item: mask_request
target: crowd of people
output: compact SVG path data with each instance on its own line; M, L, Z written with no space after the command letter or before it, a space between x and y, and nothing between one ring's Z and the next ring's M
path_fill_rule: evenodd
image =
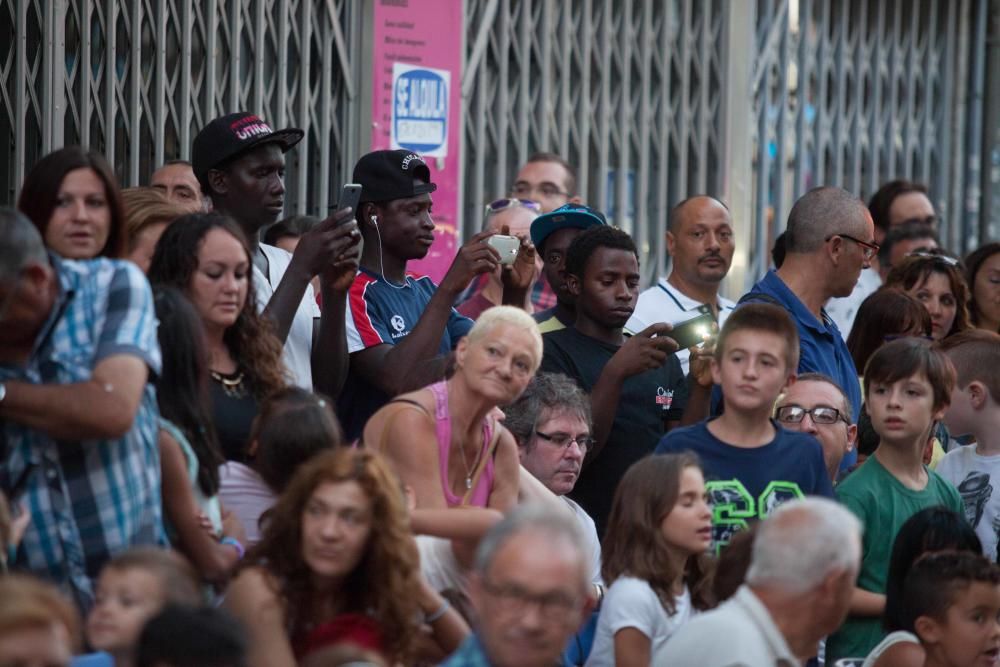
M797 200L773 251L774 266L735 303L719 293L739 242L726 204L700 194L679 201L664 223L671 272L643 291L636 241L581 200L573 166L553 153L536 153L521 167L506 196L486 204L481 230L460 247L440 283L407 269L434 244L432 172L419 156L404 150L374 151L358 159L351 180L362 188L357 207L284 219L284 162L304 135L241 111L214 119L195 136L189 161L168 161L141 187L122 189L101 155L73 145L54 151L30 168L14 208L0 210L0 665L60 667L523 666L965 666L1000 664L1000 296L1000 242L987 243L962 259L943 248L927 188L905 180L888 182L865 203L837 187L816 187Z

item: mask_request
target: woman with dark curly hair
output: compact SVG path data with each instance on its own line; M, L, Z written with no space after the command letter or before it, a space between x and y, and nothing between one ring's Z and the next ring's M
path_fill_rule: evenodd
M971 291L971 296L969 305L971 322L976 327L1000 334L1000 242L993 242L982 246L968 255L965 260L967 283Z
M340 449L320 454L301 467L265 520L261 540L249 553L226 594L224 606L245 624L251 639L249 667L292 667L310 653L336 643L349 642L380 653L394 663L410 665L427 658L439 659L455 650L468 633L468 627L448 604L421 580L416 547L412 538L402 486L380 454L361 449ZM422 654L418 642L423 622L430 626L438 655Z
M67 259L92 259L96 257L122 258L127 252L127 234L120 191L115 177L108 163L99 153L76 146L68 146L52 152L40 159L27 175L21 189L17 206L37 227L47 247Z
M970 328L968 308L969 290L963 274L963 270L958 260L947 256L925 253L913 253L891 269L886 279L885 287L897 287L917 298L927 309L931 317L932 328L931 335L936 341Z
M190 214L179 218L165 230L156 247L148 275L152 284L174 286L181 290L195 306L204 327L209 355L210 385L214 423L221 450L226 459L244 462L252 423L258 411L259 402L286 385L286 370L283 364L281 344L272 332L270 323L259 314L252 282L251 257L243 232L231 219L217 214Z

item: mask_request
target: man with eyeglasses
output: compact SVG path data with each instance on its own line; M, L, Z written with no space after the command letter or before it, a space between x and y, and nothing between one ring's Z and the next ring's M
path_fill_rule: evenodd
M581 506L567 496L573 489L580 474L584 458L594 441L591 435L591 411L589 398L572 379L560 373L538 373L516 402L505 409L506 417L504 423L517 442L521 465L554 494L562 498L573 512L588 543L591 566L590 575L594 586L602 586L600 543L594 521Z
M825 464L832 483L837 481L840 465L846 453L853 451L857 435L857 425L851 421L849 400L842 390L830 377L817 373L803 373L779 398L776 405L775 417L784 429L812 434L821 444Z
M920 225L937 230L938 220L925 185L901 179L896 179L883 184L869 200L868 209L874 224L874 242L881 246L886 240L891 229L906 225ZM827 311L846 337L849 333L858 309L864 300L881 286L889 269L883 264L891 259L887 253L879 252L871 261L872 271L863 271L850 296L830 299L826 307Z
M824 306L832 298L850 295L863 269L869 268L880 247L874 241L874 224L863 202L849 192L837 187L821 187L809 191L796 202L789 214L786 232L786 255L780 269L769 271L739 302L767 302L782 306L788 311L796 325L800 336L800 357L797 373L819 372L829 376L844 390L849 400L851 422L855 423L860 411L862 399L857 370L837 324L828 315ZM857 454L850 452L843 457L842 469L855 464Z
M527 161L520 169L510 190L510 196L519 199L536 201L541 214L548 213L568 203L578 204L582 200L577 194L577 180L575 168L557 154L549 152L539 152L530 156ZM552 276L547 272L543 272L532 288L531 299L535 311L544 311L556 306L559 294L558 287L558 276ZM550 280L551 276L557 280Z
M482 539L477 550L474 568L469 584L469 594L478 621L474 632L440 667L551 667L560 663L560 656L568 641L591 612L594 602L588 579L589 559L583 539L575 522L564 513L534 505L522 505L511 512Z

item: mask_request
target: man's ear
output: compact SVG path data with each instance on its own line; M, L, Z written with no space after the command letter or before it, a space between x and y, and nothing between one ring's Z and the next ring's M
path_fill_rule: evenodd
M675 256L676 242L676 237L671 231L667 231L665 235L666 245L666 249L671 258Z
M793 386L797 380L797 373L793 371L789 374L783 387L781 391L783 393Z
M581 282L578 276L567 272L565 275L566 286L569 292L576 297L580 296L582 290L581 287Z
M567 202L567 203L578 204L582 204L583 202L582 198L578 195L575 196L571 197L570 197Z
M711 372L713 384L718 385L722 385L721 371L719 362L716 356L713 355L710 361L711 367Z
M853 451L857 441L858 428L857 424L849 424L847 430L847 446L845 451L849 452Z
M216 194L223 196L228 195L228 175L226 171L218 169L209 169L206 175L206 179L212 191Z
M32 262L23 267L22 271L24 290L28 292L33 302L43 302L48 298L51 291L51 285L55 278L54 272L48 264L44 264L40 262Z

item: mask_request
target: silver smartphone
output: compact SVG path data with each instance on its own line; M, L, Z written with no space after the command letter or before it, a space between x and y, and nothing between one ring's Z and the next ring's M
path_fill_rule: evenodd
M517 256L520 245L520 241L517 237L505 235L494 235L487 238L487 243L498 251L500 255L500 260L502 265L508 265L513 264Z

